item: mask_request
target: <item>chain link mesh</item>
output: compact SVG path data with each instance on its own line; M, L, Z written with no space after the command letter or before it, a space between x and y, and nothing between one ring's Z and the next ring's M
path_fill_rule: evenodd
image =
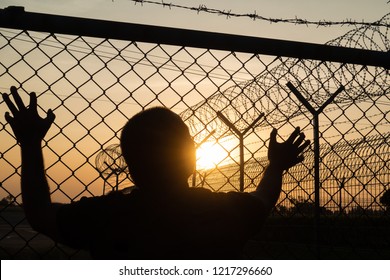
M52 107L57 118L44 143L46 171L53 200L67 203L84 197L101 195L117 188L126 190L133 185L120 155L118 144L121 128L130 117L140 111L153 106L165 106L180 114L190 128L198 147L197 170L189 183L193 187L203 187L218 191L240 191L240 178L243 177L243 191L251 191L255 189L267 164L267 146L271 128L278 128L282 139L286 139L295 126L300 126L310 140L313 134L312 115L286 85L289 81L298 89L314 109L319 109L341 85L345 89L320 113L320 236L314 233L314 150L308 149L304 162L290 169L284 176L282 194L264 229L246 248L246 256L250 258L316 258L320 247L321 256L327 258L378 258L390 256L389 206L382 204L380 199L389 188L389 81L388 70L378 67L255 54L128 41L36 32L1 28L0 33L0 86L2 92L8 92L9 86L16 85L21 92L33 91L37 93L41 113ZM21 212L20 175L20 161L19 150L9 125L1 115L0 163L0 197L4 197L0 211L0 245L2 258L88 258L85 252L72 250L54 242L31 230ZM389 51L388 29L384 27L366 27L354 30L328 44ZM217 112L226 117L232 126L227 126ZM0 112L7 111L5 103L0 100ZM240 155L245 160L240 169Z

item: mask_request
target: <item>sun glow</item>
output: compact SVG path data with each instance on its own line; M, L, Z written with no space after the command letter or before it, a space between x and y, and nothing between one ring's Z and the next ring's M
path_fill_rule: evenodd
M208 142L201 144L200 146L197 150L196 152L197 158L197 169L210 169L215 168L219 163L225 159L227 155L227 151L222 148L221 146L216 143Z

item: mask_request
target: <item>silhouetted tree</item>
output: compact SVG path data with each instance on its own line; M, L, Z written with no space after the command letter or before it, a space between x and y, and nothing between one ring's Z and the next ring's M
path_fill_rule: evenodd
M380 202L386 209L388 212L390 209L390 189L389 189L387 190L386 190L383 194L380 199Z
M314 201L312 201L308 199L306 200L300 197L297 199L292 198L291 201L294 205L291 209L292 213L296 213L300 214L304 216L311 216L315 214L315 211L316 207ZM324 206L320 206L319 209L321 214L332 214L331 210L327 210Z
M14 202L14 197L11 195L9 195L5 197L0 200L0 206L13 206Z

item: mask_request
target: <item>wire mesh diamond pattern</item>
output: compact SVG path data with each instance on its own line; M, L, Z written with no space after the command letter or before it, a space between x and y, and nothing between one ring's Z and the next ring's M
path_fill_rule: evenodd
M240 191L240 176L243 176L243 191L251 191L255 189L267 164L267 149L269 134L274 126L283 140L298 125L311 139L313 130L312 115L285 84L292 82L314 109L320 108L341 85L345 88L320 114L320 207L322 218L320 244L327 257L372 256L376 257L389 256L389 250L382 247L390 242L388 231L388 210L379 200L389 188L389 81L388 70L378 67L208 49L71 35L45 33L1 28L0 33L0 86L2 92L7 92L10 85L16 85L22 91L35 91L38 95L41 113L52 107L57 116L55 124L46 137L44 147L45 162L53 200L67 203L88 196L101 195L115 189L125 191L133 184L125 168L119 167L117 159L112 157L114 166L104 160L100 163L105 171L103 175L96 166L97 159L118 145L121 128L130 117L140 111L153 106L165 106L180 114L189 127L199 150L197 170L189 181L190 186L210 188L214 191ZM279 201L259 238L247 251L248 257L263 258L305 258L313 256L314 182L314 153L311 147L306 153L305 161L290 169L284 176L283 189ZM19 151L9 125L0 115L1 155L0 196L4 197L0 212L1 233L0 238L1 255L5 258L84 258L86 253L69 249L29 230L26 220L17 216L17 209L21 204ZM374 238L368 232L375 226L380 237ZM233 127L228 127L217 113L224 115ZM327 236L332 230L338 234L333 239ZM1 112L7 111L4 102L0 101ZM336 45L345 42L339 39L328 44ZM291 237L280 231L282 227L290 232ZM245 165L240 172L240 155ZM368 226L362 226L362 220L370 222ZM265 116L254 122L262 112ZM245 147L240 154L241 143ZM351 235L352 231L361 236Z

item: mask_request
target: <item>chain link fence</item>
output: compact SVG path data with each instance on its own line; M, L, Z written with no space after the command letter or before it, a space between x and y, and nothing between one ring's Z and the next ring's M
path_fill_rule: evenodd
M180 114L189 127L197 145L197 169L189 182L190 186L210 188L214 191L253 191L259 182L267 162L267 148L270 131L275 127L284 140L298 125L314 143L307 151L304 162L290 169L284 176L281 196L263 231L247 244L244 257L273 259L342 258L390 258L390 205L382 198L389 189L389 74L389 42L388 29L382 26L358 28L322 46L301 43L297 49L291 43L280 41L258 41L251 50L247 41L258 40L253 38L123 24L96 21L28 13L18 10L1 10L0 31L0 86L2 92L8 92L10 85L16 85L20 91L36 91L41 112L51 108L58 117L45 139L43 150L53 200L66 203L88 196L102 195L116 189L127 191L133 184L127 172L118 147L121 128L130 117L140 111L153 106L165 106ZM0 253L3 259L44 258L88 258L88 254L62 246L31 230L21 210L19 148L3 115L7 109L4 102L0 100L0 166L0 195L2 199L0 211ZM389 15L380 20L388 23Z

